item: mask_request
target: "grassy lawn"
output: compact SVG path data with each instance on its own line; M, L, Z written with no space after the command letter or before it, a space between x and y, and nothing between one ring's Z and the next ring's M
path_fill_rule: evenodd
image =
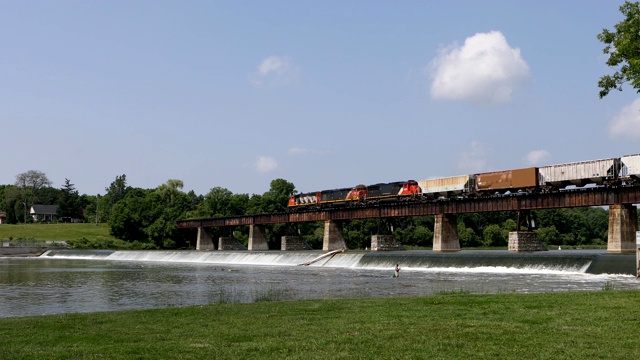
M105 224L73 223L44 223L40 224L28 224L10 225L6 224L0 225L0 240L53 240L58 241L75 240L83 238L90 240L113 239L109 234L109 227Z
M0 319L0 359L6 359L205 359L369 359L378 358L401 359L604 359L640 359L640 342L638 336L640 325L640 291L603 290L595 292L479 295L451 294L423 297L296 301L269 301L246 304L215 304L204 306L150 310Z

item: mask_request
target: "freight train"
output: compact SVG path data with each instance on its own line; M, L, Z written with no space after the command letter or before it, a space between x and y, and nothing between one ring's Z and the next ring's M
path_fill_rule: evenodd
M453 199L524 194L529 193L541 193L559 191L572 187L598 186L603 187L640 185L640 154L614 158L546 166L507 170L417 181L413 180L369 185L359 185L355 187L296 194L289 199L288 206L290 211L316 210L325 208L351 206L369 206L382 203L420 202Z

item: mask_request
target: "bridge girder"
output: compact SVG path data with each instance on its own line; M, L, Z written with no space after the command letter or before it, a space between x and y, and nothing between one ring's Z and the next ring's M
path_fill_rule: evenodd
M184 220L178 221L178 228L217 227L251 225L261 225L283 223L374 218L415 216L503 211L538 210L545 209L633 204L640 204L640 186L633 187L603 188L590 188L547 193L521 194L507 196L487 197L471 199L456 199L418 203L395 204L364 207L347 207L303 212L250 215L246 216Z

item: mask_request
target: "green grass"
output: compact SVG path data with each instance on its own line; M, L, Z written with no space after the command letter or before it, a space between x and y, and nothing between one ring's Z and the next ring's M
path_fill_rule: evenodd
M640 359L640 343L637 338L640 325L640 291L609 291L538 294L507 294L489 295L447 294L425 297L296 301L273 301L244 304L215 304L204 306L150 310L0 319L0 359L313 359L575 359Z
M84 238L89 240L114 239L109 233L109 227L105 224L75 223L45 223L39 224L28 224L10 225L6 224L0 225L0 240L50 240L59 241L74 240Z

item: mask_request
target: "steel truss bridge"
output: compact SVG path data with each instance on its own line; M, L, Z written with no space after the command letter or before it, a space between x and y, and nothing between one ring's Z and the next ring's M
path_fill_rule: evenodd
M231 226L258 225L337 220L417 216L447 214L457 214L502 211L520 211L561 208L640 204L640 186L608 188L600 187L574 189L548 193L518 194L488 197L441 200L417 203L413 202L350 207L326 208L301 212L265 214L217 218L208 218L178 221L178 228L222 227Z

